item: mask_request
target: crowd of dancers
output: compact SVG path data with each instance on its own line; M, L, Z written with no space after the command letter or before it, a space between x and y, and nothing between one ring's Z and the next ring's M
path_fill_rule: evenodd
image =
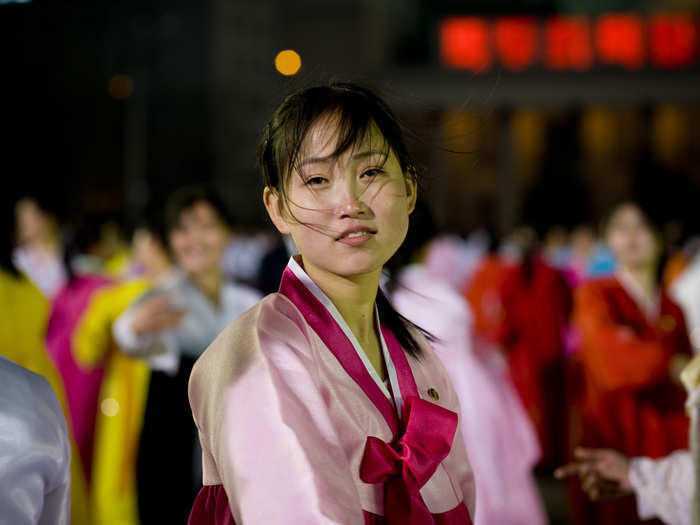
M0 355L46 378L61 405L46 410L65 415L72 524L228 523L226 515L241 523L364 523L400 523L392 498L434 523L543 524L549 520L535 479L557 474L565 478L573 523L630 524L653 517L690 524L690 498L678 503L677 487L669 482L669 458L690 447L686 389L681 374L700 347L700 238L688 234L667 240L640 203L624 199L612 207L600 227L555 228L543 233L524 226L503 237L481 230L466 236L441 234L416 190L413 167L386 108L368 92L346 85L307 90L301 100L286 100L265 132L260 159L266 186L265 205L277 230L243 231L215 192L205 186L183 188L148 208L127 234L117 221L76 220L62 224L38 196L28 193L5 205L0 275ZM421 481L402 481L402 489L387 488L378 501L373 490L353 488L394 483L371 472L364 433L387 442L409 434L408 418L429 411L418 400L460 414L458 426L445 434L460 440ZM366 316L355 319L343 287L337 283L351 265L383 270ZM402 234L397 188L405 174L408 232ZM361 247L381 241L386 258L376 263ZM354 171L363 161L362 174L340 190L341 170ZM17 481L8 469L0 475L0 494ZM363 398L347 385L343 370L362 387ZM63 486L47 492L66 495L68 465L64 465ZM48 502L43 511L62 516L60 505ZM393 353L395 344L409 355L408 365ZM386 419L370 420L374 402ZM382 411L387 397L399 419ZM437 357L420 351L428 340ZM27 438L46 441L46 430ZM3 398L1 408L22 402ZM302 183L287 180L298 170ZM300 349L287 359L287 345ZM450 425L437 411L429 416ZM685 479L693 486L692 467Z

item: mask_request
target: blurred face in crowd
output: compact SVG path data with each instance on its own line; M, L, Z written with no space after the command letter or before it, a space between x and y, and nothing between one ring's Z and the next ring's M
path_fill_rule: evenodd
M156 274L169 266L170 263L168 255L159 239L146 229L137 229L134 233L132 240L132 256L135 262L145 270L146 274Z
M268 211L275 224L282 233L290 233L306 264L336 275L349 276L365 274L378 271L395 252L403 241L407 232L409 215L416 202L416 183L404 174L397 158L375 126L355 144L339 154L335 156L338 140L337 119L332 115L320 119L309 131L302 144L299 161L285 183L287 188L285 201L280 203L280 197L267 190L265 200Z
M617 258L620 265L629 269L636 270L649 266L655 262L658 250L657 241L653 230L646 217L636 205L629 203L620 206L614 211L610 218L606 233L606 240Z
M194 276L205 274L219 270L220 264L229 236L228 229L218 215L215 209L207 202L199 201L181 213L177 226L170 232L169 241L174 258L178 265L187 273Z
M17 242L21 245L33 244L42 241L49 232L50 220L33 199L24 198L17 202L15 209L17 233Z

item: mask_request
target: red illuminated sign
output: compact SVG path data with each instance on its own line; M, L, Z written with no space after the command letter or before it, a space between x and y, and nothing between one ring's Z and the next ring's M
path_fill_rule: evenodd
M599 59L601 63L621 66L630 69L638 69L644 64L644 50L642 20L638 15L628 14L607 14L599 17L596 26L595 41Z
M585 70L590 68L593 62L593 55L590 25L588 19L582 16L556 16L547 20L544 25L544 63L548 68L556 70Z
M466 69L478 72L482 72L490 67L492 60L489 42L489 31L487 23L484 19L477 17L454 17L444 21L440 29L440 45L442 61L449 67Z
M698 41L698 26L694 20L679 16L671 15L654 15L649 22L649 44L650 60L653 65L662 68L680 68L690 66L695 60L697 55Z
M634 70L650 65L659 68L681 68L695 65L698 61L700 38L699 20L695 17L676 14L656 14L645 18L635 13L607 13L592 19L586 15L555 16L542 20L523 15L506 16L489 19L477 16L449 17L442 21L439 30L441 62L448 67L468 70L479 73L484 72L496 64L513 71L522 71L535 65L558 71L586 71L597 65L611 66Z
M524 69L533 64L537 58L538 52L538 33L536 21L533 17L523 16L512 16L497 19L494 23L493 31L496 53L501 63L509 69L517 71Z

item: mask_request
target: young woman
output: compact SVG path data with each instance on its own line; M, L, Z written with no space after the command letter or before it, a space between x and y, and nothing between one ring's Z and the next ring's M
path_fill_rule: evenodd
M691 353L685 322L680 309L658 285L657 268L659 248L654 229L642 209L636 203L624 202L614 208L605 226L606 241L616 256L618 266L614 277L598 279L582 286L576 292L574 321L582 336L580 356L585 385L582 407L584 435L580 441L582 445L615 449L626 455L659 458L688 445L688 420L684 411L685 393L679 382L679 372ZM637 523L634 499L628 498L614 503L602 503L590 509L590 516L581 515L581 523Z
M187 402L187 385L193 362L228 323L257 302L261 296L253 289L225 281L221 269L221 260L228 241L231 223L224 205L212 191L206 188L182 188L167 202L165 213L164 237L179 271L161 273L153 289L143 296L115 321L112 331L117 344L127 355L146 358L152 370L138 448L137 477L139 514L142 523L184 523L201 484L200 461L196 432Z
M264 204L278 231L291 235L301 255L291 258L283 275L279 292L268 296L226 328L196 363L190 381L190 402L202 443L204 485L189 517L192 524L227 523L247 524L268 523L341 524L377 523L402 524L468 524L474 509L474 482L459 429L459 403L444 369L420 330L397 314L378 289L381 269L403 241L416 199L417 176L393 113L374 93L351 84L336 83L304 89L283 101L265 130L259 157L265 183Z

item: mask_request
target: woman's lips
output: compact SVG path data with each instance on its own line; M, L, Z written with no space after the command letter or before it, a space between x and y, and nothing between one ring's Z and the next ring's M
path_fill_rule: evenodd
M350 233L338 239L338 243L339 242L352 246L358 246L363 244L369 240L374 234L368 231L364 231L362 232L356 232Z

